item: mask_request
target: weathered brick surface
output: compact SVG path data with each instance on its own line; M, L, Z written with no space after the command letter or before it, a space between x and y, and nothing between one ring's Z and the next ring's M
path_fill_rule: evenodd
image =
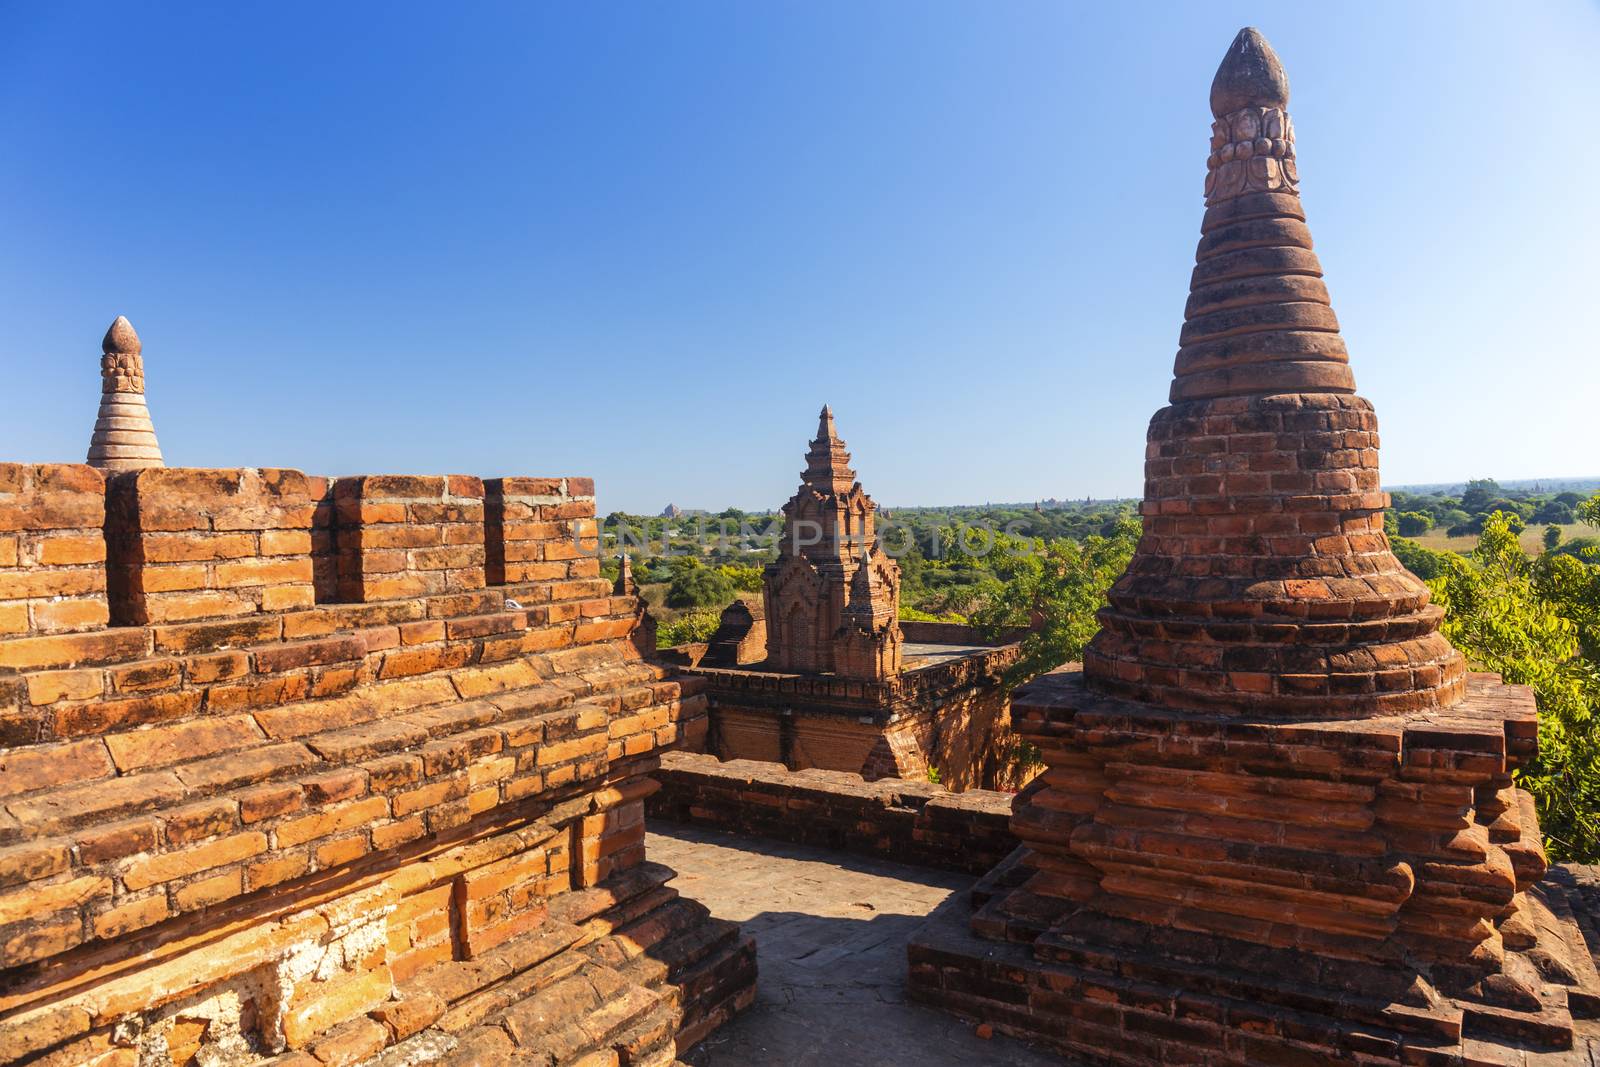
M462 475L434 476L372 475L337 479L333 487L338 558L338 586L342 600L372 601L479 590L484 587L484 487L481 479Z
M313 599L310 531L315 505L306 476L294 470L154 468L113 475L108 484L107 542L113 615L120 624L178 623L311 607Z
M592 578L599 572L590 565L598 561L599 536L595 513L592 482L587 479L504 478L485 480L486 575L489 585L500 585L573 578Z
M484 588L482 489L476 478L367 478L327 483L288 471L149 469L114 476L110 491L119 618L148 620L79 634L22 630L0 640L0 1063L47 1051L65 1064L87 1048L107 1047L124 1014L143 1013L131 1055L227 1056L242 1027L255 1048L299 1050L317 1062L357 1062L399 1041L464 1042L439 1022L481 990L463 978L453 996L407 985L424 972L497 960L493 982L553 961L535 950L557 931L563 969L594 968L624 998L655 1006L651 1033L601 1022L609 1008L577 1009L560 1021L593 1052L636 1039L661 1054L748 1001L753 963L749 945L695 912L662 912L673 896L643 856L643 804L657 755L704 719L705 696L640 658L630 638L638 602L613 593L588 559L562 559L559 574ZM100 532L101 476L84 468L0 468L21 494L0 541L0 562L16 568L85 568L104 585L108 563L66 545L65 529ZM682 935L658 957L708 978L680 991L657 959L620 956L604 967L584 949L646 919ZM593 487L582 479L554 479L559 544L571 544L593 512ZM313 559L337 560L360 602L337 602ZM71 508L39 503L37 491L63 478L88 488ZM195 617L173 597L216 596L216 617ZM500 1009L538 993L533 976Z
M722 762L707 754L672 752L664 754L656 777L663 788L647 801L650 817L883 857L914 864L984 874L1017 848L1018 841L1010 826L1012 794L979 789L955 794L930 783L892 779L865 782L859 774L822 770L791 771L780 764L741 760Z
M0 464L0 640L10 635L64 633L97 629L108 622L103 526L105 507L103 474L87 466L59 464L50 465Z
M1532 798L1514 787L1514 773L1537 755L1537 717L1531 689L1472 673L1442 635L1425 587L1397 563L1382 532L1375 417L1355 389L1298 200L1286 77L1264 39L1248 28L1234 41L1213 85L1214 128L1206 213L1169 406L1151 420L1142 539L1084 658L1013 693L1013 728L1038 748L1048 769L1017 797L1011 826L1024 845L973 889L970 922L933 924L911 944L911 994L1096 1062L1145 1065L1175 1063L1588 1063L1585 1023L1600 1007L1600 980L1564 888L1541 879L1547 866Z

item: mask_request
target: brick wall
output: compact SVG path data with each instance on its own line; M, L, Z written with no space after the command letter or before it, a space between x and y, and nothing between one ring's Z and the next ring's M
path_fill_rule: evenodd
M780 764L741 760L723 762L701 753L673 752L664 754L656 776L662 787L646 804L650 817L893 859L903 862L977 874L986 872L1018 847L1010 828L1012 794L978 790L955 794L928 783L897 780L865 781L857 774L823 770L789 771Z
M641 1041L636 1051L663 1055L748 1002L754 977L750 943L662 885L673 874L644 858L643 807L660 750L703 732L703 683L643 661L629 639L637 602L613 593L577 542L595 509L588 479L516 479L550 488L517 543L539 568L503 585L486 583L485 489L477 478L376 476L328 481L285 470L148 469L103 479L88 467L0 465L0 822L0 1063L40 1055L59 1063L253 1062L264 1052L287 1052L293 1065L354 1061L405 1041L474 1049L489 1063L515 1058L514 1041L541 1049L569 1029L596 1051ZM550 1008L541 983L572 974L639 1009L623 1019L561 993ZM668 977L693 972L695 989L672 993ZM537 1000L514 1026L506 1014Z
M101 531L105 514L104 481L100 471L85 466L0 464L0 635L65 633L99 628L108 621L104 540Z

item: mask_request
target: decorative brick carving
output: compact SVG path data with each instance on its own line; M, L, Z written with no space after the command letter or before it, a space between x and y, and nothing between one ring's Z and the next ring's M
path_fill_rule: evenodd
M783 509L786 525L777 560L766 567L763 591L768 638L768 666L771 670L837 674L853 678L880 679L891 677L900 670L900 633L898 623L899 567L884 552L875 532L874 518L877 507L855 478L843 440L838 437L830 409L823 407L816 439L812 442L800 488Z

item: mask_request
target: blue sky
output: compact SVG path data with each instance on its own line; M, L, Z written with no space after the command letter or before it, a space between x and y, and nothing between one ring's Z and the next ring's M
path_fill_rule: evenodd
M115 314L128 314L145 341L150 406L170 465L293 466L315 473L592 474L604 508L776 507L792 492L819 405L831 402L868 490L889 506L1138 494L1146 420L1165 399L1199 223L1212 72L1238 27L1254 23L1273 41L1291 76L1303 195L1362 393L1378 405L1386 483L1600 474L1591 445L1600 374L1596 303L1600 154L1600 8L1593 3L1462 4L746 2L662 4L4 4L0 18L0 458L81 461L95 414L99 338Z

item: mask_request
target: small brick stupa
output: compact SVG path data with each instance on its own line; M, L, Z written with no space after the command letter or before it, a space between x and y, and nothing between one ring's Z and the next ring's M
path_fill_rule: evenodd
M146 403L141 341L127 318L119 315L108 329L102 343L102 395L87 457L88 466L118 471L165 466Z
M845 444L838 435L830 408L824 405L799 489L783 509L786 525L777 560L766 568L763 588L768 637L768 669L881 680L894 677L901 669L901 635L898 623L899 569L884 551L875 533L875 504L856 479Z
M911 948L915 995L1100 1063L1522 1063L1522 1047L1564 1050L1600 1007L1600 982L1561 888L1549 882L1532 798L1513 787L1512 771L1537 752L1532 691L1468 669L1443 635L1426 587L1398 563L1383 531L1376 416L1356 388L1299 200L1287 77L1263 36L1242 30L1216 74L1204 220L1168 406L1153 416L1148 434L1143 536L1079 668L1064 668L1016 692L1013 727L1039 748L1049 769L1016 799L1012 825L1024 846L975 889L970 921L938 923Z

